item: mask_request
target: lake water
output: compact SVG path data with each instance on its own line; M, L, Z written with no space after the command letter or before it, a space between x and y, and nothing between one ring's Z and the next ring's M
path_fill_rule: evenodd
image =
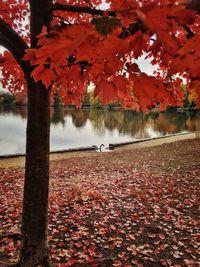
M194 131L196 130L196 126L200 121L200 112L195 111L191 112L153 112L148 114L138 113L131 111L115 111L93 110L66 110L64 109L55 111L52 108L51 113L51 136L50 143L51 151L88 146L104 144L107 147L109 143L116 143L120 142L133 141L138 139L165 136L170 134ZM25 152L25 141L26 121L27 113L26 108L15 108L1 107L0 105L0 155L8 154L23 153Z

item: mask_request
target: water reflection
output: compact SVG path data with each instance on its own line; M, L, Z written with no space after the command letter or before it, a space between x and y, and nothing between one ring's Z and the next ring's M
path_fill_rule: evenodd
M147 114L130 111L115 111L93 110L68 110L60 108L62 109L51 110L51 150L55 150L92 145L99 145L103 142L106 146L110 143L119 142L123 142L137 139L161 136L176 133L187 131L195 131L197 126L200 124L200 112L195 111L191 112L154 112ZM25 133L27 112L26 108L18 108L4 107L0 106L0 154L19 153L24 153L25 149Z
M57 107L54 111L52 108L51 113L51 123L55 125L59 124L60 122L63 126L64 128L65 124L65 121L64 116L65 118L64 109L57 109Z
M9 116L14 116L18 117L18 116L23 119L26 119L27 117L27 109L23 107L18 108L14 106L10 105L4 105L6 106L0 105L0 116L4 117Z

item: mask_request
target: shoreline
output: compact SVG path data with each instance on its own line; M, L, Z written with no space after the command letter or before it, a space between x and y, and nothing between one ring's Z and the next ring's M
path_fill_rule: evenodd
M134 142L128 143L115 144L115 148L108 153L114 153L118 151L136 149L142 149L140 148L159 146L163 144L176 142L184 140L192 139L196 139L199 133L195 132L191 132L193 133L189 133L175 134L174 135L148 139L138 140ZM50 154L50 161L62 160L64 159L82 157L95 156L102 155L102 153L97 152L94 148L90 147L86 148L76 149L66 150L52 152ZM7 168L24 167L25 163L25 156L23 155L17 155L15 156L14 155L10 156L0 157L0 168Z

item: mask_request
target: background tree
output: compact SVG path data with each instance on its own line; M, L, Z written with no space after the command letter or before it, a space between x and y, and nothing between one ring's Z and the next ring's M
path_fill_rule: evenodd
M199 24L200 5L198 0L153 0L149 1L143 0L127 0L123 1L115 0L80 0L75 3L71 0L8 0L1 0L0 5L0 45L7 49L0 58L1 70L3 76L2 85L13 91L28 90L28 112L26 158L22 226L23 240L19 267L49 266L47 235L48 187L49 181L49 110L50 94L59 88L59 94L66 105L73 103L77 106L81 105L82 98L91 82L95 84L95 95L104 103L116 100L125 107L144 110L152 108L159 103L161 108L171 105L182 105L183 93L180 89L181 81L181 74L187 81L189 90L194 90L197 95L197 104L199 104L199 88L200 84L199 65L199 43L200 39ZM157 64L165 75L149 76L141 71L135 61L143 54L150 59L152 64ZM174 74L179 73L179 77L174 79Z

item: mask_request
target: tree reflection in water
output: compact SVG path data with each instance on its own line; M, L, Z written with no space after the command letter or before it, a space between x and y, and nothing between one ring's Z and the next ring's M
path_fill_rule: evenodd
M177 133L185 131L196 131L197 120L200 120L200 112L196 111L184 112L150 112L149 114L145 114L140 112L136 112L128 110L109 111L103 110L66 110L62 108L53 112L52 113L52 118L51 120L54 125L60 123L65 125L65 119L67 116L72 118L72 121L75 127L78 128L84 127L89 120L94 131L98 136L102 136L105 134L105 130L108 130L112 135L112 131L117 130L120 135L129 135L134 137L138 139L151 137L148 134L153 131L160 136L164 135Z
M27 117L27 108L25 107L17 107L14 105L0 105L0 115L4 115L5 116L10 114L12 115L21 117L22 119L26 119Z
M55 125L61 124L65 127L66 118L69 117L72 119L73 124L76 128L80 128L85 126L88 120L89 120L96 134L100 136L104 135L106 129L107 130L112 133L112 131L117 130L119 134L124 135L128 134L135 137L140 138L144 138L149 137L149 128L161 135L171 134L186 131L196 131L197 120L200 120L200 111L180 112L151 112L148 114L126 110L111 111L95 109L87 110L82 109L76 110L68 110L62 107L59 108L51 110L51 123ZM0 114L5 115L12 114L16 116L19 116L24 119L27 117L27 111L25 107L5 106L0 106Z

